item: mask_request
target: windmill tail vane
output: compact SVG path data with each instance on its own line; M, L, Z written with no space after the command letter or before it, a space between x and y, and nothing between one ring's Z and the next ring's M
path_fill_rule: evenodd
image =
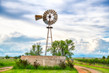
M43 18L43 16L41 15L35 15L35 19L38 20Z

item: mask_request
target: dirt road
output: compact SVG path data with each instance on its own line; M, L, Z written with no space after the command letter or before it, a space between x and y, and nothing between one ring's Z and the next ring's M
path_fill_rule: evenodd
M11 66L9 67L4 67L0 68L0 72L6 71L12 69L14 67Z
M78 73L102 73L102 72L92 69L80 66L73 66L77 69Z
M77 69L78 73L102 73L96 70L84 67L80 66L73 66ZM13 67L11 65L10 67L6 67L0 68L0 72L6 71L12 69Z

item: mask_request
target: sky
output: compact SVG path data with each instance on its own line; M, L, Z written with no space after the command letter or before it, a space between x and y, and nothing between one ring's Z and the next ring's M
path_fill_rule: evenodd
M57 12L58 16L58 19L56 23L52 25L53 27L52 34L53 32L53 41L58 40L64 40L69 39L73 40L75 46L75 50L73 51L74 55L71 57L100 57L109 55L109 0L0 0L0 56L6 56L4 55L15 56L24 55L24 53L29 51L31 48L33 44L40 42L42 47L43 47L43 52L45 51L45 45L47 33L47 28L46 30L47 25L44 23L42 19L41 19L37 21L35 19L35 15L43 15L43 14L46 10L53 9ZM46 54L49 55L50 55L50 53ZM43 55L45 53L41 54Z

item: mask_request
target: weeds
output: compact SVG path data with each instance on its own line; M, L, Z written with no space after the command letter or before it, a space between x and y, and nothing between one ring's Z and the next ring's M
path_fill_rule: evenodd
M40 66L39 62L38 64L36 59L35 63L34 61L34 65L31 65L30 62L29 64L27 60L18 60L20 61L16 61L14 68L15 69L31 69L44 70L64 70L62 69L67 70L71 70L72 68L68 65L63 62L60 62L59 66Z

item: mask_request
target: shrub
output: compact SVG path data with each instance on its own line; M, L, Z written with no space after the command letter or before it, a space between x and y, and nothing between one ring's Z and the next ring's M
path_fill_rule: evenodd
M71 59L67 59L67 66L71 68L71 69L74 68L73 62L71 61L69 60Z
M15 64L14 69L34 69L34 66L30 64L29 64L27 60L23 60L19 59L21 60L15 62L17 63Z
M38 66L41 66L39 65L41 64L37 63L37 59L34 63L34 66L37 70Z
M61 61L60 62L59 66L63 69L67 68L66 67L66 66L65 62Z
M38 64L36 59L35 63L34 61L34 65L31 65L30 62L29 64L27 60L21 60L21 58L18 62L17 60L14 67L14 69L32 69L45 70L60 70L64 69L67 70L71 70L73 68L71 63L68 62L68 64L64 63L66 62L61 61L59 65L60 66L40 66L39 62Z
M2 63L0 63L0 66L4 66L4 64Z

